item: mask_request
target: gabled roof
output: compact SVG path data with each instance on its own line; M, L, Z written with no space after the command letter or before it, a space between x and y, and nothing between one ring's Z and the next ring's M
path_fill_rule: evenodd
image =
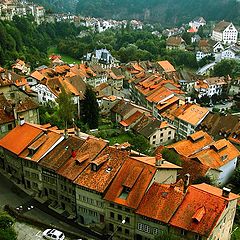
M31 98L27 96L26 96L20 100L21 101L16 102L16 104L15 108L18 113L28 111L33 109L37 109L39 106L37 102L36 102Z
M175 72L176 71L174 67L173 66L169 61L165 60L166 61L159 61L158 64L162 67L164 71L168 73L169 72Z
M44 79L44 75L43 75L38 71L34 71L30 76L36 79L36 80L41 81Z
M192 159L196 159L204 165L205 165L212 168L218 169L222 166L227 164L230 161L240 156L240 153L234 145L227 140L225 139L221 139L214 143L208 148L197 153L191 156Z
M146 98L147 101L151 102L158 103L166 99L167 98L171 97L173 94L174 93L165 87L162 87L158 89Z
M222 21L220 22L215 26L213 30L217 32L222 32L232 23L228 22Z
M179 119L191 124L191 125L195 126L199 124L209 112L209 110L208 109L195 104L191 104L187 106L187 107L181 114L177 116L178 118Z
M182 36L171 36L167 39L166 44L168 46L179 46L183 43L185 43L185 41L180 37Z
M142 162L129 158L124 163L122 167L109 188L104 198L104 199L130 208L135 209L139 206L140 202L150 183L155 173L156 169L152 166Z
M193 185L188 188L187 192L183 201L170 221L170 225L192 232L199 234L199 235L209 237L212 231L215 227L227 206L229 201L239 198L239 196L231 193L230 194L229 198L222 197L222 190L220 189L203 183L198 185Z
M141 111L137 111L128 118L124 120L120 121L120 124L125 127L129 126L134 123L138 120L143 116L143 113L139 112Z
M162 122L157 119L152 119L149 123L139 130L138 131L139 133L147 138L148 138L153 134L157 131L156 130L160 128L161 123Z
M27 123L26 123L21 126L19 125L12 130L4 137L0 140L0 146L17 155L18 155L27 148L29 144L30 144L44 133L42 129L38 128Z
M81 147L81 146L84 142L85 141L81 139L74 136L70 136L66 139L65 139L60 143L50 152L43 158L41 160L39 163L40 166L47 168L51 170L56 171L72 156L72 151L77 149Z
M85 169L78 177L78 178L73 182L79 186L101 193L105 193L109 186L121 167L129 156L129 152L117 149L114 147L108 147L104 149L102 153L93 160L92 160L90 165L89 165ZM92 165L97 165L97 169L98 170L94 171Z
M62 140L63 136L55 132L51 131L45 131L45 134L44 134L36 140L23 151L19 156L19 157L24 158L31 161L37 162L45 155L46 155L49 150L59 142ZM33 153L30 151L33 150Z
M167 148L172 149L174 149L177 153L186 157L188 157L194 153L207 146L214 142L213 138L207 133L202 131L198 131L187 137L189 138L185 139L184 139L168 146L167 147Z
M136 213L149 218L160 221L164 223L168 223L175 212L181 203L184 197L183 188L183 181L181 186L179 188L178 184L167 185L154 182L149 189L145 194L136 212Z
M123 100L121 100L110 110L122 116L123 117L127 114L132 110L134 109L134 106L130 103Z
M62 176L72 181L74 181L85 169L96 156L107 146L107 142L101 139L93 138L94 137L89 137L82 145L79 149L75 150L76 155L71 157L58 169L57 173Z

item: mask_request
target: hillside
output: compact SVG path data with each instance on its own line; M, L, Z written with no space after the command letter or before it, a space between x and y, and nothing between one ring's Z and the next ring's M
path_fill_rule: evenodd
M240 22L240 0L177 0L135 0L68 0L34 0L34 1L44 5L56 11L69 11L78 13L85 16L92 16L105 18L124 19L131 19L135 18L152 22L159 22L164 25L174 25L189 21L197 16L203 16L207 21L225 19L230 20L236 23Z

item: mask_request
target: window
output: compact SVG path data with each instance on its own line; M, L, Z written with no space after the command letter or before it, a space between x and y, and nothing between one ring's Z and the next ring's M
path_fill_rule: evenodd
M117 231L120 232L122 232L122 227L118 227Z
M156 141L152 141L154 142L151 144L155 145Z
M114 225L111 223L109 223L109 231L113 232L114 230Z
M153 228L153 235L158 235L159 234L159 230L157 228Z
M110 207L114 208L114 204L112 203L110 203Z
M185 236L186 235L186 231L182 229L181 230L181 235Z
M118 220L121 221L122 221L122 215L118 214Z
M153 139L156 139L156 135L155 136L154 134Z
M112 212L110 212L110 218L114 219L114 213Z
M170 131L168 133L170 136L172 132Z
M162 134L161 132L160 137L163 137L163 133Z
M12 124L8 124L8 131L12 130L13 127Z
M130 223L130 218L128 217L125 218L126 223Z
M2 133L7 132L7 129L5 125L4 125L0 127L2 128L1 129Z
M199 235L195 235L195 240L202 240L202 237Z
M127 235L131 234L130 233L129 229L125 229L125 234Z

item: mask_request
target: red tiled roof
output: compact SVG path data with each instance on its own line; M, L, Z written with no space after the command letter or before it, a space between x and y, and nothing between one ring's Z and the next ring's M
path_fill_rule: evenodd
M135 112L135 113L130 116L130 117L126 119L121 121L120 124L124 126L129 126L138 120L142 115L142 113L138 111Z
M43 130L41 129L28 124L29 123L25 123L25 124L21 126L19 125L12 130L4 137L0 140L0 146L8 150L17 155L19 155L24 149L28 147L29 143L30 144L38 137L42 134L43 134Z
M216 142L210 146L210 148L205 149L191 156L191 158L196 159L198 159L202 164L212 168L217 168L217 169L231 161L239 156L240 156L240 153L234 145L227 140L225 139L221 139ZM218 148L214 147L217 146Z
M130 152L117 149L114 147L108 147L104 149L104 150L98 157L94 159L91 164L86 167L84 171L80 174L74 182L74 183L78 185L100 193L105 193L105 192L116 175L124 162L128 157ZM99 165L97 170L95 171L92 170L92 164L96 164L96 162L102 161L103 158L105 162L103 162ZM107 155L107 160L106 158Z
M189 231L194 232L202 236L209 236L216 225L223 212L227 207L229 201L240 197L231 193L229 198L225 198L221 196L221 189L205 184L200 184L198 185L193 185L189 187L182 203L170 221L170 225ZM205 214L202 209L204 206Z
M199 131L195 133L189 136L188 135L188 139L185 139L168 146L166 148L173 149L178 153L183 156L187 157L191 155L195 152L203 148L204 147L209 145L214 142L213 138L205 132L201 131Z
M118 174L111 185L104 198L109 201L114 202L118 204L124 205L130 208L136 209L140 203L140 202L150 183L155 173L156 169L152 166L142 162L129 158L124 163ZM130 189L127 197L125 198L121 196L124 190L124 184L127 179L131 180L131 189ZM142 172L139 173L137 179L133 169L137 169Z
M175 72L176 71L174 67L173 66L169 61L165 60L166 61L159 61L158 64L162 67L165 72Z
M181 189L174 185L167 185L161 184L154 182L147 192L145 194L136 212L136 213L146 217L166 223L168 223L171 218L181 203L184 197L183 188Z
M107 143L107 142L101 139L100 139L89 137L83 144L76 152L76 156L74 157L68 158L70 159L63 164L58 170L57 173L62 176L73 181L77 178L79 174L81 174L93 159L106 147Z

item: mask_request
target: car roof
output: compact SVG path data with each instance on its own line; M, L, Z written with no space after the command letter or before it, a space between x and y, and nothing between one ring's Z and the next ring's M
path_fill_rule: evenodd
M58 238L61 234L64 234L60 231L55 229L52 229L51 231L52 235L54 232L54 236L55 234Z

